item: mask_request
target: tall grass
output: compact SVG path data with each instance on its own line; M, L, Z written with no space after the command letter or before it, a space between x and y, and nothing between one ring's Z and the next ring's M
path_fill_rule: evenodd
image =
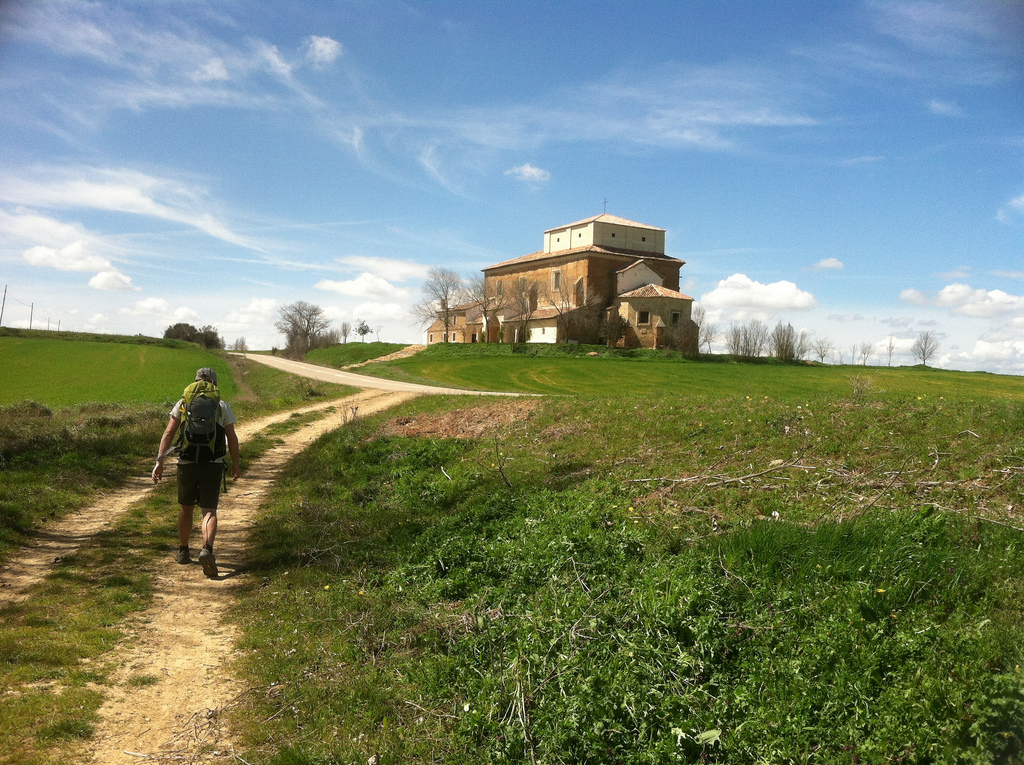
M1019 476L1019 403L946 398L880 399L852 390L847 396L771 400L708 395L683 401L670 395L550 402L517 431L479 442L376 437L369 422L325 438L290 467L257 530L252 562L260 581L237 610L245 629L241 667L259 691L239 717L251 747L244 759L262 763L364 761L376 753L385 762L815 762L1013 763L1024 758L1024 638L1018 629L1024 598ZM431 404L417 401L409 409L424 414Z

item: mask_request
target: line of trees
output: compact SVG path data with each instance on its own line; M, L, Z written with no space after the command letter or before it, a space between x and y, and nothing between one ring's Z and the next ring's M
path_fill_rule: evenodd
M765 323L756 319L744 324L731 324L721 338L728 354L745 358L771 356L784 361L800 360L810 356L823 364L828 358L842 365L846 360L846 350L835 345L830 339L823 337L812 338L806 331L796 332L790 324L779 323L770 331ZM922 331L915 340L910 350L915 359L925 365L937 355L940 344L934 331ZM718 327L706 321L706 313L703 306L695 306L691 317L698 326L700 347L705 348L710 353L714 342L719 339ZM879 350L877 344L870 342L863 342L850 345L850 363L866 365ZM896 349L896 340L890 335L885 348L888 366L892 364L892 359Z
M367 335L376 333L378 342L382 324L372 328L364 319L356 319L354 323L344 321L337 330L331 327L331 323L322 307L301 300L280 308L275 328L286 337L285 354L295 358L303 358L307 352L348 341L349 335L355 333L364 342Z
M208 325L198 329L189 323L179 322L166 328L163 337L167 339L176 339L196 343L207 349L224 349L225 343L215 327Z

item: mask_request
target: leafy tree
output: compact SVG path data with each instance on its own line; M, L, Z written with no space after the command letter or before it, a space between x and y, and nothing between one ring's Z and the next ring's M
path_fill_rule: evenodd
M365 336L373 332L373 330L365 320L357 319L355 329L355 333L361 337L362 342L365 342Z
M166 339L175 339L190 342L198 342L197 338L199 334L199 330L191 324L180 322L166 328L163 337Z
M179 322L167 328L164 334L164 338L181 340L196 343L210 349L223 349L225 345L216 328L208 325L199 329L187 323Z
M327 343L324 336L330 325L330 321L321 307L301 300L279 309L279 318L274 327L286 337L286 354L300 358L308 351L318 347L324 347Z

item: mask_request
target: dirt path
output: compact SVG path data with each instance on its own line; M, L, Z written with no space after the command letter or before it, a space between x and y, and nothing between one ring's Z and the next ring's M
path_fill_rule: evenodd
M185 566L168 561L156 578L154 605L135 620L130 634L108 657L118 666L93 740L92 762L108 765L154 761L194 763L224 761L232 746L222 726L220 712L242 693L242 687L223 670L234 649L236 631L224 618L246 576L239 567L248 534L258 508L283 465L315 439L351 419L351 408L358 406L358 416L369 415L417 396L413 393L366 391L338 402L336 411L286 437L283 445L276 447L252 464L222 501L216 549L220 576L214 580L206 579L197 563ZM128 683L134 677L157 678L154 684L137 687Z
M124 487L100 496L95 503L41 529L35 543L19 552L0 572L0 604L24 599L29 586L41 579L56 560L74 551L95 534L112 523L134 503L148 495L155 488L149 476L139 476L130 480ZM241 443L256 432L270 425L286 420L296 413L305 413L335 407L351 406L349 398L343 400L323 402L248 422L240 422L236 428Z

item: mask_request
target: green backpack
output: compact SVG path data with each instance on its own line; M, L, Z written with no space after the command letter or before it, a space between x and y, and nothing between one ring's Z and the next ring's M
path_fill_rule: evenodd
M201 380L188 385L182 394L181 419L176 442L182 459L195 462L212 462L226 455L226 437L224 427L218 422L221 397L217 386L209 381Z

